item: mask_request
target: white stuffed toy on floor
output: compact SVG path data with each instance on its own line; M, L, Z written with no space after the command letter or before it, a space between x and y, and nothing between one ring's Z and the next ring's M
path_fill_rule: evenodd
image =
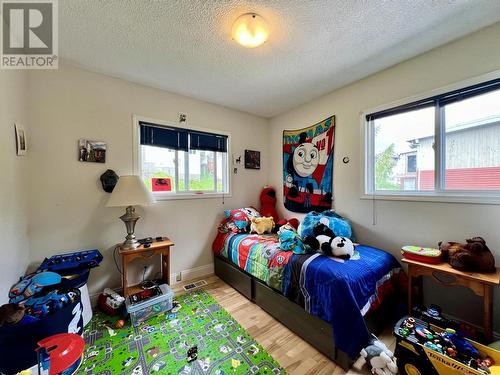
M379 340L374 336L373 336L368 346L361 350L360 354L365 360L371 370L372 374L381 375L396 375L398 372L397 364L396 363L396 359L391 351L387 347L384 343Z

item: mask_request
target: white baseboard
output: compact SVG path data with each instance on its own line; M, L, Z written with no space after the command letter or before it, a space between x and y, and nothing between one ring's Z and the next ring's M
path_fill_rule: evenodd
M189 269L184 270L180 272L181 276L181 282L188 281L197 278L209 275L214 273L214 263L209 264ZM176 281L179 273L172 273L170 276L170 282L172 286L180 282Z
M213 263L193 268L180 271L181 277L181 281L179 282L176 281L179 273L170 273L170 285L172 286L179 283L183 283L190 280L213 274L214 272L214 267ZM94 306L97 304L97 300L100 293L90 294L91 305ZM110 288L114 290L118 293L122 294L123 291L121 286Z

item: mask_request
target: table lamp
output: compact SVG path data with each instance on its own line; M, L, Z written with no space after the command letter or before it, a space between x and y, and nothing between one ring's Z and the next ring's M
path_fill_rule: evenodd
M126 213L119 218L125 223L127 234L126 239L122 246L123 249L127 250L134 249L140 246L140 244L136 239L134 232L136 223L140 216L135 211L134 206L139 205L145 206L154 203L155 201L153 197L144 184L140 177L135 175L127 175L123 176L120 176L118 182L112 192L107 204L108 207L126 207Z

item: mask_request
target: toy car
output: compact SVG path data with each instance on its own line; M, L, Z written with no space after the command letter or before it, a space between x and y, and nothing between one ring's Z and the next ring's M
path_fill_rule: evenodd
M477 375L500 374L500 352L489 347L465 338L451 329L444 329L412 317L404 317L396 324L394 330L396 341L395 357L397 358L398 369L402 375L443 375L464 374Z

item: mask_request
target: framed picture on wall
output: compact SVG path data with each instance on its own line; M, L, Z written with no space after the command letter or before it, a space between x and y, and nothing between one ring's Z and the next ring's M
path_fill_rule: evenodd
M249 150L245 150L245 168L248 169L260 169L260 151Z
M85 139L80 139L78 142L79 161L84 162L88 162L105 163L106 157L106 153L107 145L105 142L97 141L93 141Z
M16 145L17 155L19 156L23 156L27 154L27 145L26 132L23 126L17 123L15 123Z

